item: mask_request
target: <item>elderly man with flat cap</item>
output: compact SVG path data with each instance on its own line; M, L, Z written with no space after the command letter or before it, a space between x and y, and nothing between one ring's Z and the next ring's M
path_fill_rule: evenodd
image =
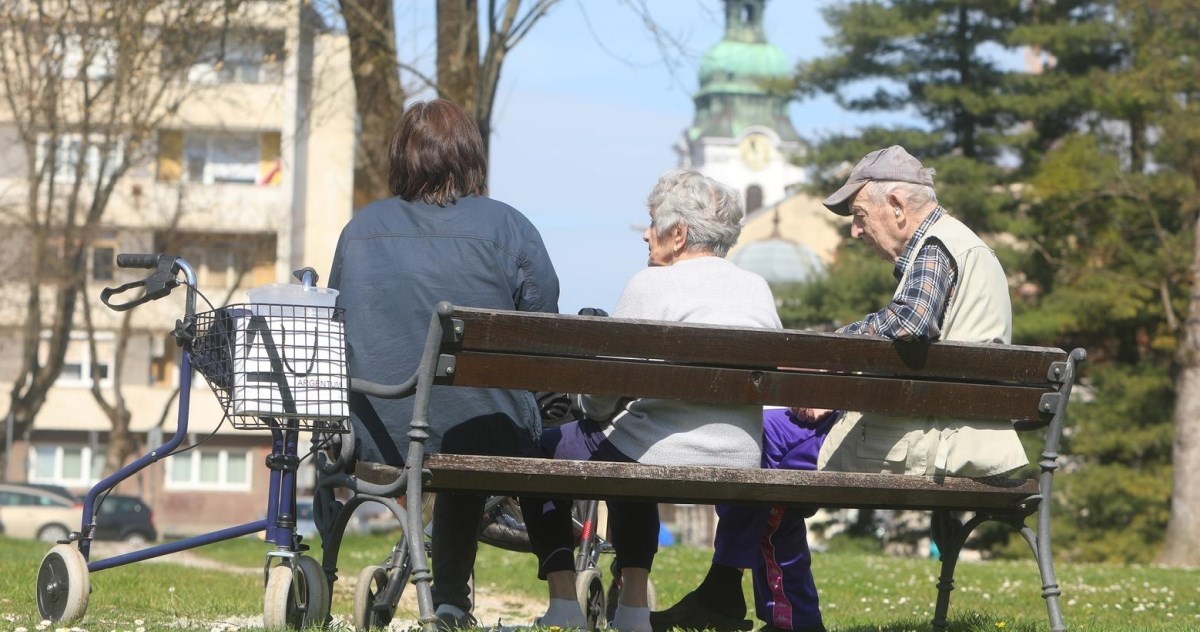
M899 145L870 152L854 167L845 185L823 202L835 214L852 217L851 236L862 240L892 265L898 285L890 304L839 331L910 341L948 340L1008 344L1011 340L1011 309L1007 279L993 251L977 235L939 206L934 188L933 172ZM779 409L764 412L763 467L971 477L1002 475L1028 463L1013 426L1003 421L909 418L854 412L841 414L805 409ZM753 568L756 615L766 623L760 630L824 631L803 520L813 512L781 507L720 507L712 567L701 585L668 610L652 613L651 621L656 632L674 627L721 630L750 630L753 622L744 619L747 607L741 592L742 568Z

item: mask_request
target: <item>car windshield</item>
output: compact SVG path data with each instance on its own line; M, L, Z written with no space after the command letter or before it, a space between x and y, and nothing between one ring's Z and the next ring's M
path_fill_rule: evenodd
M99 507L98 511L103 514L114 513L131 513L140 511L139 503L136 499L124 497L112 497L103 499Z
M66 507L71 505L68 502L50 494L45 494L32 491L29 492L6 490L0 491L0 505L9 506L55 506Z

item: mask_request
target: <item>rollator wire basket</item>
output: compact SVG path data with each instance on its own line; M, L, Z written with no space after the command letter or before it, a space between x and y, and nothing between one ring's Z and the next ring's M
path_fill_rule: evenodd
M234 427L240 429L290 428L322 432L345 432L348 413L348 393L349 381L345 356L344 309L303 305L234 304L197 315L192 351L192 365L207 381Z

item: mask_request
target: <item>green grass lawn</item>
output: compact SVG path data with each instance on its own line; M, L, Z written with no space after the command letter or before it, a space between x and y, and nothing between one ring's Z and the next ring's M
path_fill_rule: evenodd
M233 630L219 623L231 616L250 618L261 614L263 594L261 568L267 545L255 539L245 538L197 549L193 552L243 569L239 572L204 570L167 563L141 562L91 574L92 592L87 614L78 629L94 631L180 629ZM1072 630L1111 632L1134 630L1200 630L1200 571L1148 567L1069 564L1058 563L1066 621ZM827 626L833 632L928 630L933 610L938 564L928 559L894 558L871 553L850 552L816 554L814 565ZM951 632L1046 630L1047 626L1037 572L1032 562L988 561L959 564L951 606ZM0 630L36 629L39 623L34 596L35 575L47 547L40 543L0 538ZM481 546L476 583L496 592L544 597L544 586L535 579L533 557ZM707 568L709 551L672 546L661 552L652 575L660 606L670 605L689 591ZM389 551L393 540L385 536L351 537L344 543L339 560L340 576L353 579L363 566L379 562ZM348 582L338 582L332 611L346 618L352 607Z

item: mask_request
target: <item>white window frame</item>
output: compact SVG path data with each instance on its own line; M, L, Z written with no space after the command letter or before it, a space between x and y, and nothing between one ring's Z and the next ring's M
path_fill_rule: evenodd
M77 444L70 444L53 446L30 444L29 449L27 480L32 483L52 484L70 487L90 487L102 479L105 454L105 450L102 446L95 449L87 445ZM65 450L79 450L81 463L91 465L81 478L68 478L63 474ZM52 448L54 453L53 474L48 478L41 476L39 472L39 448L43 449Z
M38 138L36 156L36 165L40 173L49 153L49 145L54 140L58 146L55 156L56 163L54 166L56 183L70 184L75 182L77 161L83 160L85 164L82 174L86 181L93 182L99 181L102 175L107 177L115 167L120 164L124 142L119 139L111 144L107 163L108 171L101 175L100 168L101 159L100 148L104 140L102 136L93 136L84 156L78 156L83 145L83 135L76 133L65 133L53 138L51 134L41 133Z
M92 358L87 332L71 331L67 351L69 355L72 346L77 346L80 350L80 375L76 377L61 373L55 382L55 386L68 387L91 388L93 380L91 370ZM100 357L98 364L107 368L107 375L99 380L100 387L111 387L113 375L115 368L115 357ZM98 346L104 347L107 343L111 343L112 353L115 353L116 333L111 331L96 331L95 335ZM41 335L42 353L48 352L48 341L51 335L49 331L43 331ZM69 363L64 356L64 366Z
M117 62L118 48L117 42L106 35L103 30L84 32L67 33L53 38L49 45L47 56L41 60L41 68L44 73L66 80L86 80L104 82L113 78ZM85 67L84 63L90 51L91 55ZM86 50L85 45L93 50Z
M101 35L91 35L89 39L94 41L95 50L85 69L83 65L85 56L83 35L78 34L70 34L63 39L62 74L63 78L76 79L85 76L90 80L103 81L113 78L113 71L116 65L117 46L114 41Z
M252 488L253 478L253 454L251 449L217 448L199 448L182 453L173 455L167 460L165 469L164 489L175 491L248 491ZM201 456L215 454L218 458L218 481L212 482L200 481ZM228 465L230 455L245 456L245 481L228 481L229 470ZM188 480L175 480L175 474L180 467L187 468Z
M255 131L237 132L213 132L193 131L184 134L182 164L182 178L186 182L208 185L220 184L253 186L258 183L263 152L260 132ZM222 144L229 142L245 142L248 148L251 144L256 148L252 161L244 163L221 163L214 160L217 152L223 149ZM198 167L191 163L198 147L203 147L203 164ZM228 174L244 169L244 173L239 177L232 177ZM193 175L195 169L199 169L199 174Z
M196 85L244 84L276 84L282 81L283 51L272 51L272 44L282 45L282 39L278 32L231 32L220 41L213 41L207 54L210 58L191 64L186 74L188 83ZM223 54L220 48L223 42L224 48Z

